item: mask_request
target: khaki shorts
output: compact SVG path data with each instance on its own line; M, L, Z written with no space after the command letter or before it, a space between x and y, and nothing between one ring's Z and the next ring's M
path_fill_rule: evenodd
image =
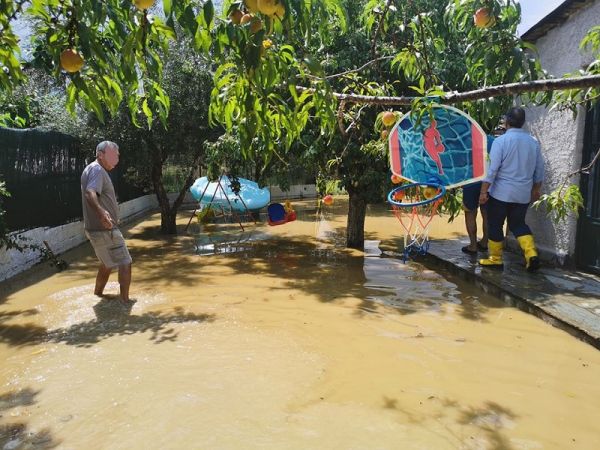
M109 268L113 268L124 265L128 265L132 263L132 259L130 255L121 232L117 229L101 231L84 231L93 247L97 257L103 265Z

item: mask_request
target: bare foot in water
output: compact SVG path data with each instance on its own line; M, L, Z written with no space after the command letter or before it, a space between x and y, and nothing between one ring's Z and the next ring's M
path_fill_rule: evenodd
M123 299L120 297L118 297L119 301L120 304L125 307L132 307L137 301L138 300L132 299Z
M118 298L119 298L117 294L113 294L99 293L101 294L95 293L95 295L101 298L109 300L114 300Z
M122 299L120 295L116 294L94 294L101 298L105 300L116 301L122 306L126 307L130 307L134 304L135 304L137 300L133 299Z

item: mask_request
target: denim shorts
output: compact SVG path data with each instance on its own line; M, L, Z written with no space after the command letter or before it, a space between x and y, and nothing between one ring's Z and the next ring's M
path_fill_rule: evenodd
M119 266L132 264L132 260L124 240L122 233L117 228L112 230L90 231L85 231L86 235L90 241L97 257L104 266L108 268L115 268Z

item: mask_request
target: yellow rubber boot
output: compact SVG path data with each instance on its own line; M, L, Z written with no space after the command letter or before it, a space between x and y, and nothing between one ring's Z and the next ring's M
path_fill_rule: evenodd
M503 261L502 257L503 249L503 241L497 242L499 241L488 240L488 251L489 257L485 259L480 259L479 264L483 266L501 268L503 267Z
M531 272L538 270L540 266L540 263L537 250L535 246L534 239L532 235L524 235L517 238L517 239L524 254L526 262L526 269Z

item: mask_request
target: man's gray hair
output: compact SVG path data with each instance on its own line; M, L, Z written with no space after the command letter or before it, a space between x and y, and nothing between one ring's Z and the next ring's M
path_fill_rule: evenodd
M96 148L96 155L97 157L100 153L104 153L107 149L112 147L116 149L118 152L119 147L116 143L111 141L106 140L99 143Z

